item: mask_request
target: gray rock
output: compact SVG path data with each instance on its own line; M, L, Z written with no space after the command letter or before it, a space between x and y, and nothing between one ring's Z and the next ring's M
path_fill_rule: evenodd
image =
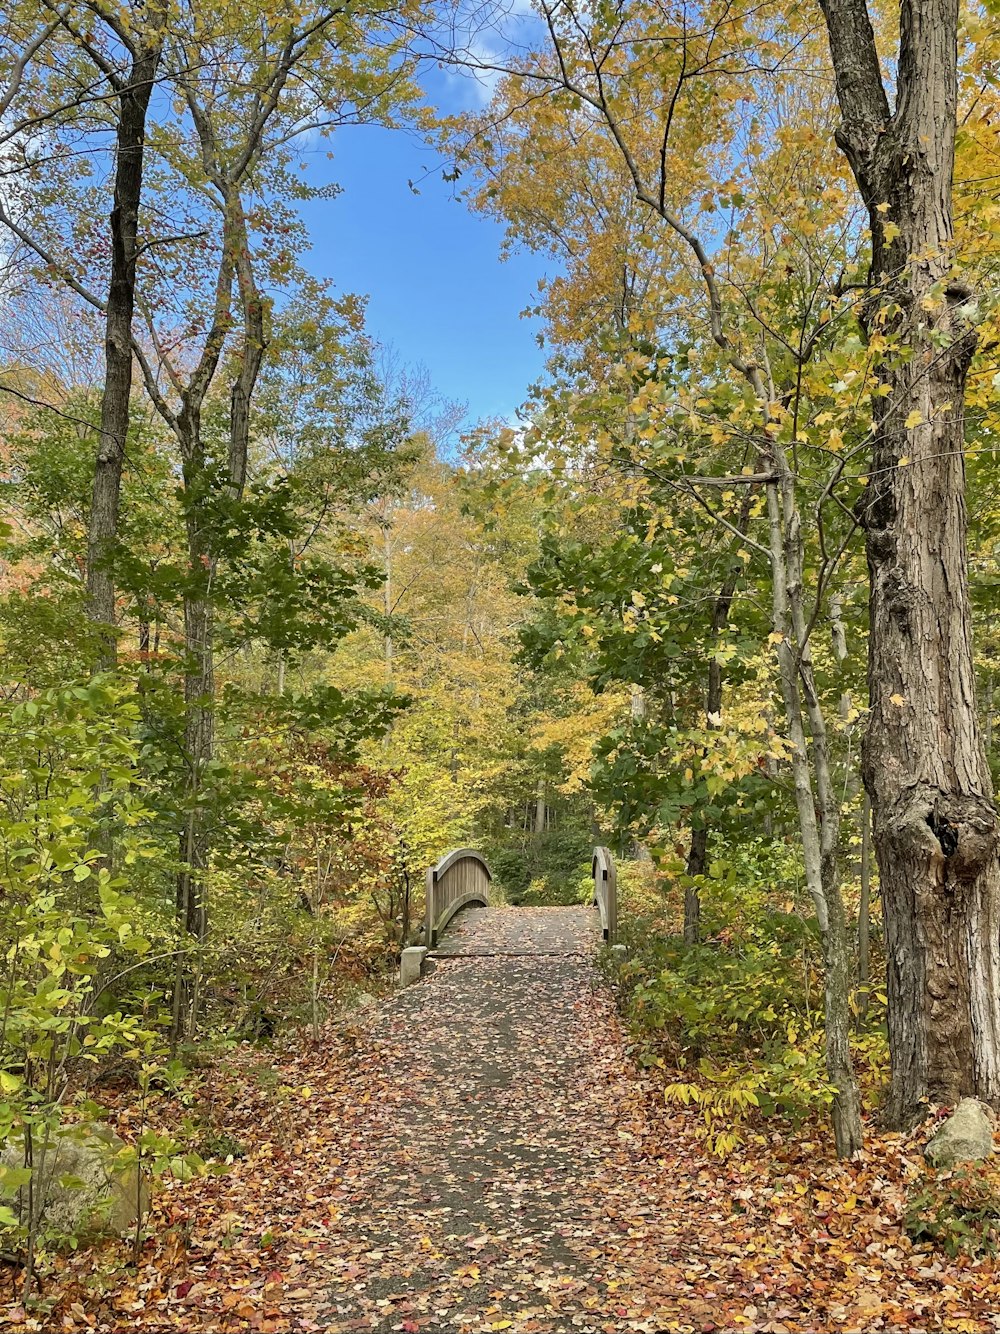
M980 1161L994 1154L993 1135L995 1117L990 1107L974 1098L963 1098L953 1113L940 1127L924 1148L924 1156L935 1168L946 1168L962 1162Z
M145 1181L141 1181L137 1164L122 1165L117 1158L125 1146L109 1127L96 1124L61 1127L52 1134L41 1170L34 1168L33 1189L36 1199L41 1189L41 1226L76 1238L128 1232L149 1209L149 1195ZM0 1151L0 1165L16 1169L24 1167L23 1140L11 1139ZM22 1187L9 1203L23 1223L27 1223L28 1191Z

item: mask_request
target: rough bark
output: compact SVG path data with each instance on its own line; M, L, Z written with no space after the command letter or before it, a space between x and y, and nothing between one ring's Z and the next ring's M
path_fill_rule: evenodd
M149 40L135 48L128 78L117 88L119 108L114 175L114 201L110 217L111 267L105 314L105 376L101 404L100 429L94 468L88 536L87 587L90 618L102 628L99 666L113 669L116 659L113 547L118 534L121 482L129 423L132 374L132 330L135 302L138 220L143 178L145 127L148 107L161 54L161 15L153 18Z
M886 1114L900 1126L919 1116L926 1101L952 1102L966 1094L1000 1100L1000 833L975 700L966 547L964 404L966 375L975 344L968 287L953 267L952 184L957 108L957 0L906 0L901 4L896 106L890 110L864 0L823 0L843 120L837 135L868 208L872 234L871 286L863 313L866 326L908 354L883 358L876 374L888 392L876 398L871 478L858 511L865 530L871 584L869 661L870 721L863 751L863 776L871 798L886 932L892 1088Z

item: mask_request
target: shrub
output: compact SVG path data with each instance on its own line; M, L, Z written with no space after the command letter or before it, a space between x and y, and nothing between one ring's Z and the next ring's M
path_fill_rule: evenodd
M635 863L620 866L620 929L632 957L617 975L620 1003L635 1039L639 1062L671 1072L664 1094L669 1103L698 1106L709 1146L721 1156L740 1143L743 1125L757 1117L781 1116L797 1122L829 1104L834 1094L825 1073L821 955L817 924L798 887L796 857L783 842L739 845L726 860L717 859L702 879L702 942L686 946L679 934L683 881ZM875 1081L884 1057L884 1037L872 1029L863 1035L863 1065Z
M908 1199L904 1219L905 1230L914 1240L930 1242L953 1258L962 1253L972 1256L995 1255L1000 1247L1000 1183L996 1170L980 1165L967 1166L939 1175L928 1174Z
M74 1241L47 1217L43 1191L27 1188L44 1178L45 1160L69 1124L100 1119L100 1111L80 1093L88 1070L113 1058L130 1065L145 1103L151 1077L162 1069L164 1015L158 990L147 987L134 1014L114 1002L124 980L142 972L149 956L172 944L171 936L155 937L155 916L130 891L143 882L142 865L159 857L149 832L152 818L136 785L138 708L127 692L105 679L4 702L0 717L0 927L5 967L0 993L0 1150L9 1146L0 1175L0 1236L25 1254L25 1286L30 1286L36 1261L47 1247ZM165 1170L174 1149L145 1132L124 1152L138 1172ZM103 849L112 820L117 833L114 871Z

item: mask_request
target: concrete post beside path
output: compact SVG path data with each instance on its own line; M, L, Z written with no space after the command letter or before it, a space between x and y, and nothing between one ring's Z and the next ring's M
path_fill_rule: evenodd
M400 960L400 987L406 987L420 980L424 958L428 953L428 948L421 946L404 948L401 953Z

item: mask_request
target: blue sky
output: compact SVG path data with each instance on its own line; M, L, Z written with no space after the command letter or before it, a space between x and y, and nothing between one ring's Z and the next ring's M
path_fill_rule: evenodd
M331 278L339 290L369 294L368 331L381 342L391 345L405 364L426 366L436 390L447 399L468 402L470 423L482 417L512 417L543 365L544 354L537 345L538 322L521 318L519 313L535 299L538 279L554 266L543 257L522 252L500 262L501 226L472 213L454 194L455 186L440 179L443 165L435 151L407 133L364 126L341 129L316 157L323 163L323 179L336 180L344 189L333 201L314 201L303 210L314 244L309 266L316 274ZM326 162L326 148L333 149L334 160ZM418 186L419 195L408 187L410 179Z

